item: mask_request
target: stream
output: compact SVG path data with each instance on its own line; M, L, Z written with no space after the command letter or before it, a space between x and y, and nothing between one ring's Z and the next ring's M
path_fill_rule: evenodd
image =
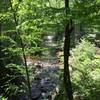
M58 92L59 84L59 73L58 75L59 69L59 64L57 64L57 60L56 53L58 49L58 47L56 43L56 41L54 41L54 36L50 35L52 36L48 36L44 37L44 45L45 43L44 47L48 48L48 50L43 52L42 54L43 58L43 60L38 62L38 63L42 64L42 67L37 67L35 72L35 76L34 80L32 84L32 90L31 88L32 94L32 100L54 100L54 98L57 92ZM27 100L29 99L25 96L21 96L23 97L18 99L20 100ZM31 62L26 62L29 63Z

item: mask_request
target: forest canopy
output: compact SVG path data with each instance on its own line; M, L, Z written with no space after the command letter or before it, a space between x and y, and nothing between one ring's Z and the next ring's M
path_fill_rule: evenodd
M100 35L100 0L1 0L0 3L0 100L99 100L100 94Z

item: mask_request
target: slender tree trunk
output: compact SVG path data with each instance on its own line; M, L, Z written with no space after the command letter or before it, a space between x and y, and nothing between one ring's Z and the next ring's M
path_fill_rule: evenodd
M26 59L25 50L22 38L21 38L19 29L17 29L17 34L20 39L20 43L21 45L22 51L24 62L25 67L26 71L27 83L28 88L29 92L29 96L28 94L29 100L32 100L31 89L30 81L29 76L27 63ZM9 0L11 8L13 12L14 22L15 20L15 26L18 26L18 21L16 17L16 13L13 8L12 5L11 0Z
M2 29L2 25L0 21L0 37L1 35Z
M71 83L70 76L69 65L68 60L69 62L70 48L70 36L73 29L72 26L72 20L70 20L66 22L65 30L65 34L64 47L64 79L65 89L67 94L68 100L73 100L73 95ZM65 0L65 4L66 14L67 16L67 12L69 8L69 0Z

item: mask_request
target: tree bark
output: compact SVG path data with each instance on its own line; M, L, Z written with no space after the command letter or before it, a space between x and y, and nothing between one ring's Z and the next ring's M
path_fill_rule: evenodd
M72 24L72 20L71 19L67 21L66 20L65 33L64 47L64 79L65 89L67 94L68 100L73 100L73 95L71 81L70 76L69 65L68 60L69 62L70 48L70 36L73 29ZM69 0L65 0L65 3L66 15L67 17L67 13L69 9Z

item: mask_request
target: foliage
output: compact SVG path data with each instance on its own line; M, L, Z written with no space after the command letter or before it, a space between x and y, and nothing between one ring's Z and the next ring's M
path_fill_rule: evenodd
M25 92L25 91L27 88L28 87L24 84L26 84L25 73L25 68L22 66L21 66L14 64L9 64L4 67L1 67L0 71L2 71L4 72L0 74L0 84L1 88L0 86L1 90L1 93L5 93L3 95L10 97L11 96L15 95L19 92Z
M28 56L38 55L40 56L42 52L43 52L48 49L45 49L43 44L44 44L43 38L44 36L49 34L53 34L57 35L58 43L62 44L63 40L61 40L63 36L65 24L68 23L64 20L71 18L73 22L75 28L73 34L72 32L71 40L71 44L78 44L75 42L81 42L75 47L76 48L71 50L71 55L70 60L69 62L72 69L72 75L71 73L74 90L74 95L76 99L80 98L81 99L89 100L93 99L94 100L98 100L99 98L100 92L100 87L99 89L100 81L99 75L100 71L100 52L98 48L93 44L94 41L97 47L99 47L100 42L99 38L100 38L99 30L100 32L100 0L71 0L70 3L70 8L68 14L68 16L65 15L64 0L11 0L11 1L13 9L11 9L11 6L9 0L1 0L0 3L0 57L0 73L0 84L0 88L2 91L3 95L10 96L14 95L21 91L22 90L26 90L26 85L25 70L23 64L22 54L21 43L20 37L21 37L22 40L24 45L25 50L25 54ZM34 68L28 68L29 72L31 76L30 79L33 80L34 73L32 73L32 71L34 72ZM63 85L63 83L60 88L62 96L60 99L65 95L63 89L62 90ZM82 40L80 39L83 37L90 41ZM17 23L15 23L14 18L15 17L16 17ZM63 54L61 57L61 61L63 62ZM20 36L17 33L18 30L20 34ZM91 41L92 43L88 42ZM62 83L62 79L61 82Z
M8 99L2 96L0 96L0 100L6 100Z
M71 51L70 65L72 68L72 74L71 74L73 85L74 95L76 99L85 100L83 99L88 100L99 100L100 90L99 86L100 84L100 74L99 76L100 68L100 52L98 51L99 52L98 54L96 49L97 49L94 45L89 42L85 40L81 40L83 41L77 46L76 47L76 48Z
M12 8L9 0L8 1L4 0L6 1L1 1L0 14L0 44L1 52L0 59L1 67L0 72L4 71L2 72L4 73L0 74L0 88L1 92L0 94L3 93L3 95L10 96L12 96L16 94L22 90L23 90L23 86L24 88L26 84L25 71L23 74L22 72L23 70L26 71L25 70L22 65L23 65L22 53L21 44L21 40L22 39L25 50L25 54L30 55L35 55L35 54L44 50L41 46L42 46L42 41L41 36L42 38L42 33L40 33L40 29L36 29L36 26L32 27L33 25L33 23L32 22L28 23L26 23L28 19L26 18L26 14L25 16L21 16L24 11L25 10L19 7L22 7L28 6L28 4L27 0L26 0L25 4L26 2L25 6L24 5L24 1L23 3L17 0L11 0L12 6ZM20 34L18 36L17 31L18 29L20 32ZM27 14L28 12L27 7L24 9L27 10ZM18 13L21 11L23 11L22 13ZM25 87L24 90L26 90ZM16 23L15 21L16 18ZM24 19L24 23L23 21ZM21 39L19 38L21 37Z
M54 100L62 100L60 99L65 100L66 100L66 96L64 84L63 79L63 75L64 73L63 72L65 71L61 70L60 69L59 74L61 80L59 84L59 91L57 95L55 96Z
M73 88L74 96L75 100L99 100L100 90L99 85L100 87L100 73L99 75L100 71L100 50L93 44L87 40L85 39L83 39L76 47L71 50L71 54L69 62L71 71L71 77ZM64 99L65 96L64 87L63 81L61 81L59 92L59 95L57 95L56 100L61 100L58 98L64 98L62 99L65 100L67 99ZM60 70L61 80L63 77L63 70ZM64 58L62 57L61 57L62 59Z

